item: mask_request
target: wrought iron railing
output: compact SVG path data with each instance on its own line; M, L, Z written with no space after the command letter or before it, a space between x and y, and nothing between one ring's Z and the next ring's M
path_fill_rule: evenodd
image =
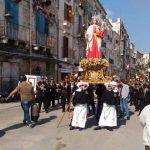
M1 20L0 21L0 34L1 38L3 36L10 38L8 39L19 40L27 42L29 41L29 28L21 25L15 24L9 21Z
M30 31L29 27L26 27L22 25L18 25L11 22L6 21L4 20L0 20L0 37L4 36L8 38L9 39L21 41L28 43L30 40ZM56 44L56 39L57 41L56 37L52 36L53 35L46 36L46 34L44 33L39 33L35 31L32 31L31 34L31 38L32 44L36 44L40 46L51 48L54 48Z

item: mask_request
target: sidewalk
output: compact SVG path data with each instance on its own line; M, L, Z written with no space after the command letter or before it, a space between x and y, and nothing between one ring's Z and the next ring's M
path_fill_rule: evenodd
M0 111L2 111L6 109L10 109L15 107L19 107L20 106L20 102L12 102L8 103L0 103Z

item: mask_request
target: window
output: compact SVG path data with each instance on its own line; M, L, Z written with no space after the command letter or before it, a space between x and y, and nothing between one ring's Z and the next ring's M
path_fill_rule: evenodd
M19 4L13 1L7 0L5 0L5 14L9 14L10 18L9 16L9 19L6 21L9 22L7 29L7 36L11 37L11 38L15 39L17 38L17 34L19 21Z
M47 34L49 34L45 32L48 32L48 28L47 30L45 23L46 24L45 16L41 13L37 12L36 15L36 24L37 38L37 44L44 45L45 45L45 33Z
M68 38L64 36L63 39L63 58L68 57Z
M70 6L65 3L64 6L64 20L68 20L66 21L71 22L72 20L72 16L70 15L72 12L72 6Z
M80 14L78 20L79 18L78 22L79 20L78 27L78 32L80 33L81 32L82 22L82 16Z

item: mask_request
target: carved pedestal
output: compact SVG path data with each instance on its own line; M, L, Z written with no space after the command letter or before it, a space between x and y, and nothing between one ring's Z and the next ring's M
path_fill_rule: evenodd
M106 82L107 82L108 79L107 78L104 74L104 73L106 69L109 65L108 61L105 59L97 59L94 58L90 59L85 59L81 60L80 65L83 69L82 80L89 83L102 83L102 84Z

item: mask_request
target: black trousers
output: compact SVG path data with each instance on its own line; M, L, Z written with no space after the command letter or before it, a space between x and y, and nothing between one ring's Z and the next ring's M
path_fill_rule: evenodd
M94 98L90 98L89 107L91 106L92 108L93 113L95 113L95 103L94 103ZM90 109L90 108L89 108ZM90 111L90 110L89 111Z
M150 146L145 145L145 150L150 150Z
M135 105L134 103L135 107L135 110L138 111L139 109L139 99L135 98Z
M50 102L50 107L51 105L52 102L52 107L55 107L55 97L51 97L49 98Z
M131 107L134 103L134 98L132 97L130 97L130 105Z
M48 111L50 104L49 98L50 97L46 96L44 98L44 107L45 111Z
M62 110L65 111L65 107L66 103L69 104L70 102L70 95L68 95L64 94L61 98L62 104ZM70 109L69 107L68 109Z
M103 107L103 102L102 101L98 101L97 108L97 112L96 117L98 123Z
M41 112L41 108L42 104L44 101L44 97L37 97L37 102L39 105L39 112Z

